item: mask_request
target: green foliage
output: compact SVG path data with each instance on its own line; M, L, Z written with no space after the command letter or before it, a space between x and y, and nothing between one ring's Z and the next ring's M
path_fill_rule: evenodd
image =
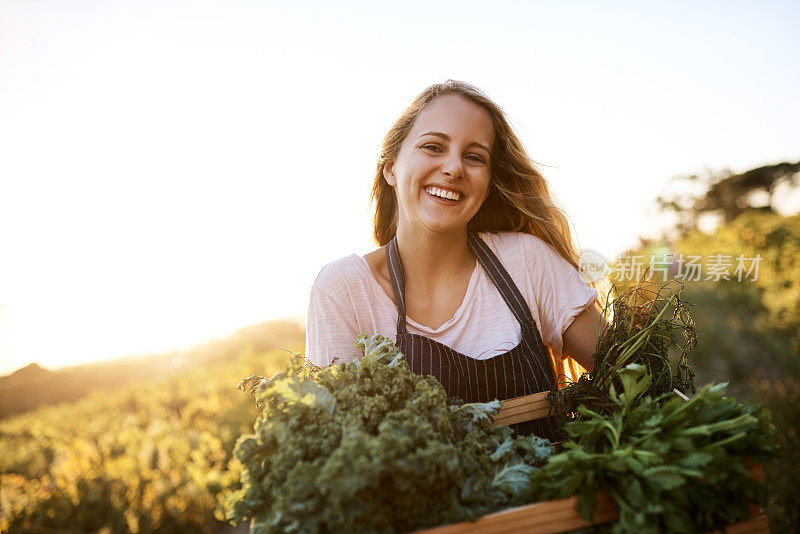
M754 168L740 174L735 174L728 169L720 171L707 170L703 173L677 177L672 180L693 185L694 193L682 193L658 197L655 202L661 211L674 213L678 218L676 230L680 237L684 236L696 227L699 216L706 213L714 213L722 215L724 222L729 223L746 211L756 209L767 214L773 214L773 198L781 185L800 186L800 163L781 162L781 163ZM753 201L758 197L757 192L766 197L766 202L757 203Z
M748 518L748 501L762 502L766 487L749 476L745 456L755 461L769 460L775 455L774 438L769 412L759 405L741 404L723 395L723 385L704 387L688 402L673 395L653 396L649 393L651 378L644 366L632 364L621 371L622 387L619 395L614 387L611 396L617 408L612 416L603 416L583 406L579 407L582 419L565 425L572 440L564 444L564 452L551 457L547 464L532 475L534 492L556 498L580 494L579 509L587 519L591 519L598 492L608 490L618 505L620 518L612 527L612 532L693 532L720 529L728 522Z
M720 226L711 236L695 231L679 242L676 247L683 254L707 255L716 254L742 255L747 258L761 257L757 279L744 282L760 290L760 301L755 319L758 327L792 337L794 354L800 357L800 215L788 217L751 210L744 213L728 225ZM734 279L728 285L740 283Z
M257 382L256 397L263 410L255 425L255 434L240 437L234 453L243 466L242 489L229 497L230 519L237 523L254 516L253 532L405 532L429 526L472 519L494 510L522 503L530 483L530 474L552 451L548 441L537 437L514 438L509 427L494 428L489 425L501 403L463 404L457 399L448 399L441 384L432 377L413 374L399 351L389 339L376 335L370 338L360 336L357 343L365 357L322 370L308 368L296 358L285 372ZM242 389L258 380L251 377L241 384Z
M637 284L612 300L613 319L599 336L591 372L583 375L578 381L558 384L554 386L548 398L556 413L564 422L581 416L575 412L579 404L601 414L611 415L620 409L612 391L622 387L627 375L623 368L633 363L645 366L650 376L645 393L655 397L675 389L688 393L694 393L694 372L689 363L689 354L697 342L697 332L687 304L681 298L681 285L668 283L658 289L650 289L642 284ZM670 361L670 348L677 348L679 355L675 364ZM682 338L682 344L675 341Z
M778 432L777 440L783 453L772 465L765 468L769 492L766 506L772 530L778 532L790 531L800 524L800 491L796 482L800 477L800 326L800 215L786 216L751 209L744 211L730 223L720 225L710 234L695 230L673 243L660 243L658 247L630 252L660 257L667 252L674 258L696 256L706 259L715 254L729 255L734 262L740 254L746 258L761 257L756 281L752 275L739 281L736 276L718 280L684 281L683 298L693 303L693 315L699 335L692 353L692 363L698 384L727 381L729 393L743 400L760 403L770 410Z
M774 465L766 469L769 492L767 507L773 531L788 531L800 524L800 491L796 482L800 477L800 326L800 215L784 216L747 210L731 223L719 226L710 236L696 231L675 244L675 253L687 255L742 254L746 257L761 257L757 281L702 281L687 284L685 293L696 305L697 328L702 331L693 360L700 381L726 380L737 397L764 404L773 414L783 452Z
M238 485L241 466L232 456L236 439L252 425L252 414L247 400L234 395L230 384L254 365L272 367L283 364L287 356L277 352L271 355L245 355L238 361L195 370L182 377L131 385L114 393L99 392L75 403L45 408L0 422L0 531L5 532L187 532L214 532L222 525L218 497Z

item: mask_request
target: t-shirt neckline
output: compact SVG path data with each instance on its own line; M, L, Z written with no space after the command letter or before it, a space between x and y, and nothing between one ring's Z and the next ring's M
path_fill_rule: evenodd
M468 282L468 286L461 304L450 319L441 324L438 328L434 329L428 326L420 324L406 314L406 323L423 334L437 335L441 334L450 328L459 321L471 304L475 297L478 280L480 273L483 269L476 257L476 264ZM373 291L377 292L381 301L393 311L395 316L397 316L397 308L395 304L386 293L375 277L365 257L352 254L361 261L358 262L366 272L373 287Z

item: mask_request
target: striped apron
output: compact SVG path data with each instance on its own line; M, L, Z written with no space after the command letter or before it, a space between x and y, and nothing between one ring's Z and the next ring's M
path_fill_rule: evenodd
M407 331L403 273L396 235L387 246L387 260L398 312L396 344L405 356L412 371L420 375L432 375L440 381L448 395L459 397L466 402L487 402L495 399L506 400L512 398L550 390L554 382L546 349L531 313L522 295L507 272L493 252L476 234L470 233L467 238L470 248L521 325L522 341L510 351L482 360L466 356L437 341ZM511 426L519 436L533 434L556 441L556 426L553 417L539 420L520 423Z

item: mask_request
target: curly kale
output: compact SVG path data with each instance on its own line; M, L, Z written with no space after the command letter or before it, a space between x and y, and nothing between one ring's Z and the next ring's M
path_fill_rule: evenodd
M310 369L295 357L287 370L268 380L253 376L239 385L244 389L250 383L262 411L255 424L255 434L240 437L234 453L243 465L242 490L229 499L229 519L236 524L253 517L253 533L406 532L434 525L474 519L489 512L525 503L531 488L531 475L553 453L549 441L538 437L514 437L510 428L490 426L501 402L467 404L447 396L437 379L412 373L399 350L388 337L360 335L356 344L365 357L323 369Z

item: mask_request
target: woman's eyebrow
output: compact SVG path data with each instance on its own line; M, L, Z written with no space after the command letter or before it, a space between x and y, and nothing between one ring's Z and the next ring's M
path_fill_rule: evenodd
M441 138L445 140L450 141L450 137L445 133L433 131L429 131L419 135L418 138L420 138L426 135L432 135ZM485 150L489 154L491 154L491 150L486 146L482 144L475 141L471 141L467 146L476 146L481 148Z

